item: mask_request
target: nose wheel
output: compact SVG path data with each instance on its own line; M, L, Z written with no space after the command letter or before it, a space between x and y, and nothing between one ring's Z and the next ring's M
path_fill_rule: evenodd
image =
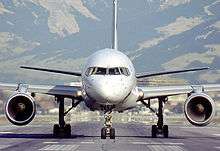
M111 113L107 113L106 115L105 113L105 121L104 126L101 130L101 139L106 139L108 137L111 139L115 139L115 130L116 129L112 128L112 117Z
M103 127L101 130L101 139L107 139L105 138L109 136L111 140L112 139L115 139L115 130L116 129L112 128Z

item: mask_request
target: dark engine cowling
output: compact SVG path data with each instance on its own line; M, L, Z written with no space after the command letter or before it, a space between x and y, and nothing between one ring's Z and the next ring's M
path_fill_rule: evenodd
M200 93L194 93L188 97L185 103L184 108L185 115L189 122L194 125L199 126L204 126L210 123L214 116L215 112L215 104L212 98L207 95L208 94Z
M32 121L35 115L36 111L36 107L34 98L28 94L24 93L17 93L13 95L12 95L7 102L5 106L5 112L6 116L10 122L16 125L23 126L21 125L26 125Z

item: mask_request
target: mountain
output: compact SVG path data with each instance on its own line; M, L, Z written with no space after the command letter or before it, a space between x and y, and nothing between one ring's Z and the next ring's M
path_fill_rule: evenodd
M86 58L97 50L111 46L112 5L111 0L12 0L2 1L0 3L0 70L1 72L0 81L9 82L23 82L39 84L55 84L67 83L74 80L81 80L68 76L58 75L32 71L25 71L19 68L20 65L38 66L66 70L81 70ZM135 65L137 71L147 71L151 72L155 71L196 67L204 66L208 66L213 69L209 71L204 71L192 74L191 73L171 76L177 78L186 80L190 83L209 83L220 82L220 12L220 0L211 0L207 1L193 0L141 0L137 1L127 0L119 0L119 48L130 57Z

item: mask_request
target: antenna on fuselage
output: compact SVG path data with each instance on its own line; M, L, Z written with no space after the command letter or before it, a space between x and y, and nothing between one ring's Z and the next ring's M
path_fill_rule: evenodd
M113 10L113 26L112 41L112 49L118 50L118 38L117 27L118 13L118 0L113 0L113 7L114 5Z

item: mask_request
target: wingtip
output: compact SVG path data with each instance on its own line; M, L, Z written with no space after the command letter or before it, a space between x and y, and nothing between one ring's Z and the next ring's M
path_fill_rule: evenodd
M210 69L210 67L204 67L204 70L206 70Z
M20 68L25 69L31 68L27 66L22 66L24 65L20 66Z
M200 70L207 70L211 68L209 67L201 67L196 69Z
M28 67L24 66L20 66L21 69L26 69Z

